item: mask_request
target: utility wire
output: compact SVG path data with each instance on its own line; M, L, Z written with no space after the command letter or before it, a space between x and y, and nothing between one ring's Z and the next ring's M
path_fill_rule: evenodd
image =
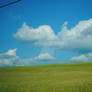
M18 2L22 0L15 0L17 1L8 2L8 3L1 6L0 7L1 8L5 7Z

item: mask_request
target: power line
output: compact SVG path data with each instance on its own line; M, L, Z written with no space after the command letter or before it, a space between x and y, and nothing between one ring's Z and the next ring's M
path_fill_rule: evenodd
M15 0L17 1L8 2L8 3L1 6L0 7L1 8L5 7L18 2L22 0Z

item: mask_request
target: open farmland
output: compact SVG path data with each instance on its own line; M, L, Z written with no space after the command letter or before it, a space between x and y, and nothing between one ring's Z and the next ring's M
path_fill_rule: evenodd
M16 67L12 67L0 68L0 92L92 92L92 63L71 63L69 64L56 64L50 65L32 66L28 66Z

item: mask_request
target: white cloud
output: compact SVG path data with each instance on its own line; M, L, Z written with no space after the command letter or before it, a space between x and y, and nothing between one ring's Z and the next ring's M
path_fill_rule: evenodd
M61 40L62 41L66 43L67 43L67 48L74 49L80 49L78 50L82 49L87 50L92 50L92 19L91 19L84 21L80 21L77 25L69 30L67 29L67 25L63 25L62 31L58 33L58 36Z
M92 51L91 53L85 54L78 56L73 57L69 60L74 61L77 62L75 61L81 62L79 61L86 62L92 62Z
M88 60L86 56L84 55L79 55L81 56L74 57L73 56L71 60L74 61L87 61Z
M6 55L12 56L16 56L17 47L16 49L12 49L8 50L9 51L4 54Z
M21 58L18 56L16 56L16 53L17 49L11 49L6 52L2 54L0 54L0 66L6 66L4 65L9 66L14 66L25 65L29 65L34 63L34 64L36 63L33 61L38 61L36 62L43 61L51 61L55 60L55 58L49 54L48 53L40 54L40 55L33 58L29 58L25 59Z
M15 38L21 41L33 42L34 40L34 42L37 41L48 41L57 40L57 38L54 33L50 26L47 25L41 26L36 29L33 28L26 25L26 23L24 23L22 27L23 28L18 29L17 33L15 34L14 35Z
M24 23L22 27L23 28L18 29L18 30L14 35L15 38L21 41L32 43L34 45L42 47L48 47L59 48L63 49L76 50L74 49L79 50L92 50L92 17L91 19L83 21L81 21L74 27L69 30L68 31L67 26L68 22L65 22L62 27L62 30L56 35L53 30L52 30L50 26L44 25L46 26L41 26L35 29L28 26Z
M45 60L46 61L51 60L55 60L55 57L54 57L47 53L42 53L44 54L41 54L38 56L31 59L32 61L36 61L43 60L44 61Z
M87 54L89 55L88 56L92 57L92 52Z
M17 48L15 49L11 49L6 52L7 53L1 54L0 55L0 65L13 65L13 62L14 64L16 60L17 61L19 57L17 56L16 55Z

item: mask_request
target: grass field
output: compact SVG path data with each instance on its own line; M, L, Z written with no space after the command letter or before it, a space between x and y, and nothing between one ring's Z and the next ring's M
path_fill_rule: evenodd
M0 92L92 92L92 63L72 63L70 64L60 64L50 65L34 66L15 67L0 68Z

